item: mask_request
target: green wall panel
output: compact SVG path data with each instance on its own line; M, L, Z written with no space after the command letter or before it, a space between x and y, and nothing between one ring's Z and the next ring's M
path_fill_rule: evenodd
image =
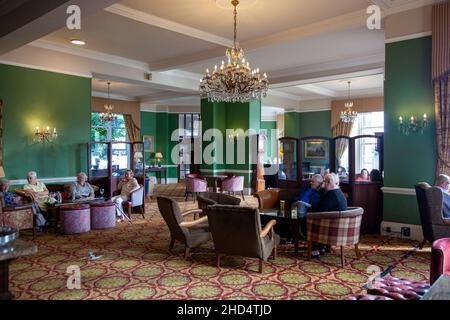
M386 49L385 109L385 187L413 188L416 183L422 181L434 183L436 163L435 119L434 114L434 96L431 76L432 50L431 36L417 39L387 44ZM406 196L386 195L384 207L384 220L404 223L419 224L419 215L414 196ZM403 135L398 131L399 116L403 116L405 120L413 116L422 117L424 113L428 115L431 125L423 134L412 134L408 136Z
M331 137L331 111L321 111L319 112L308 112L304 113L292 112L285 113L285 137L297 137L299 138L309 136L320 136Z
M35 170L41 178L72 177L82 170L86 171L86 158L87 154L85 145L90 138L91 100L91 79L7 65L0 64L0 97L4 102L4 117L3 121L4 131L4 151L3 155L5 171L9 179L24 179L28 171ZM33 142L33 134L37 126L42 128L48 125L58 129L59 137L55 142L43 144Z

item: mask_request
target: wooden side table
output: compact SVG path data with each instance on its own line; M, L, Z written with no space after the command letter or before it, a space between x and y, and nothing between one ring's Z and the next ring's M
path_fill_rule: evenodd
M12 260L25 256L35 254L38 250L37 246L33 244L29 244L20 240L16 240L12 246L14 250L8 253L0 254L0 300L12 300L14 297L9 290L9 265Z

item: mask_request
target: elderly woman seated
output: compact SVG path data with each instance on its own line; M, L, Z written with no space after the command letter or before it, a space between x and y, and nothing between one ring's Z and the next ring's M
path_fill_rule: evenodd
M114 197L112 199L116 206L116 212L119 219L123 221L125 218L130 220L130 217L126 216L123 210L122 202L129 201L131 193L136 190L140 188L138 181L134 178L134 174L132 170L126 170L124 178L119 181L118 188L121 194Z
M9 192L10 182L9 180L5 179L1 179L0 182L0 192L2 195L4 203L2 205L5 207L15 207L22 206L23 204L23 200L21 196L17 195L14 193ZM41 228L46 225L46 221L41 212L36 208L37 215L36 218L37 226Z
M71 197L73 201L81 199L93 199L95 196L94 190L92 186L87 182L87 176L84 172L80 172L77 177L77 181L72 184L71 187L70 191Z

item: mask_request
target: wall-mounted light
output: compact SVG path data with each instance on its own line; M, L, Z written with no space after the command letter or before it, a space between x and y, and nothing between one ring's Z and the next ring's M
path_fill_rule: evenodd
M57 129L55 128L54 127L52 132L50 129L51 128L47 126L45 130L42 130L38 127L36 127L34 137L34 141L42 143L54 141L58 136Z
M418 121L418 118L414 116L411 116L409 123L405 123L403 118L401 115L399 118L399 131L403 134L409 137L410 133L418 133L423 134L425 127L426 129L429 125L427 114L424 114L422 119Z

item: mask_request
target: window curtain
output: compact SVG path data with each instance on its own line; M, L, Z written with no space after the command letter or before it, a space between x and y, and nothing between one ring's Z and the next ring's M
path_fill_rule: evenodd
M435 82L435 97L436 101L435 105L436 111L436 127L437 133L436 133L438 152L437 175L442 174L450 175L450 75L449 75Z
M333 137L344 136L350 136L353 127L353 123L346 123L342 121L339 121L337 125L332 128L332 131ZM341 166L341 159L345 152L348 147L348 141L344 139L338 139L336 143L336 156L338 164L338 166Z
M136 125L133 120L131 115L125 114L124 117L125 125L127 132L129 140L132 143L141 141L140 136L140 128L136 126ZM134 152L140 151L136 145L135 148Z
M3 113L3 101L4 100L0 99L0 166L3 166L3 125L2 121Z
M433 42L433 76L435 92L436 139L438 152L437 175L442 174L450 174L450 81L450 4L447 2L433 6L432 14Z

